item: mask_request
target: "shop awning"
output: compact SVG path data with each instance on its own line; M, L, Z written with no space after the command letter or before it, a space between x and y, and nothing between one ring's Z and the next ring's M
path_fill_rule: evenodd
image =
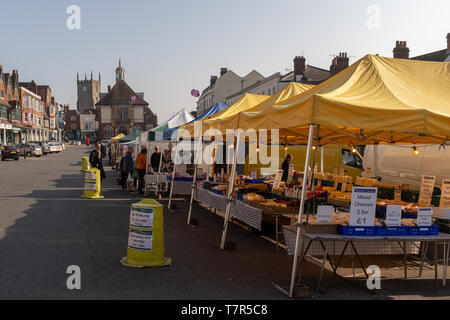
M337 75L321 84L299 95L258 111L241 112L233 123L234 128L249 129L279 129L281 137L285 136L299 143L306 143L310 124L320 125L319 144L351 144L356 145L382 143L390 144L444 143L450 140L450 63L414 61L367 55ZM229 129L218 121L214 124L221 130Z

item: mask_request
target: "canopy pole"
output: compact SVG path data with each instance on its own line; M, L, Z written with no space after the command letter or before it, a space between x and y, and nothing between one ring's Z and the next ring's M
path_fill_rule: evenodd
M224 220L224 224L221 243L220 249L223 250L225 249L225 245L228 228L228 224L230 215L231 203L235 180L237 163L239 148L240 137L240 133L238 133L236 141L234 150L235 150L230 179L228 192L227 205Z
M178 152L179 140L177 143L175 155L175 160L173 168L171 186L169 198L168 209L171 209L172 199L173 195L173 191L175 180L175 175L176 167L178 159Z
M321 173L324 173L324 148L322 145L321 150Z
M193 206L194 197L196 188L197 180L197 172L198 166L199 165L195 164L194 171L193 183L192 187L190 203L189 211L188 213L187 224L190 225L191 221L192 210Z
M164 148L161 148L160 153L160 159L159 163L158 172L157 181L155 189L155 198L159 193L159 189L160 179L162 163L163 156L162 149Z
M198 157L200 156L202 144L202 138L201 136L198 143L197 152L194 156L194 160L195 164L194 171L193 184L191 194L190 204L187 221L187 224L190 225L191 221L192 210L193 206L194 198L197 187L198 163L200 162Z
M312 142L314 130L314 124L311 124L309 130L309 134L305 166L302 190L302 194L300 202L299 214L298 221L296 239L295 251L294 256L293 267L291 277L291 282L290 286L289 297L292 298L294 293L295 282L298 264L298 259L300 240L300 235L303 216L307 185L309 173L309 164L311 156Z
M145 172L144 187L144 195L147 196L148 176L148 161L146 156ZM147 139L146 143L147 155L149 154L149 143Z
M285 160L288 154L288 146L287 137L286 135L284 141L285 139L285 149L284 147L285 153Z

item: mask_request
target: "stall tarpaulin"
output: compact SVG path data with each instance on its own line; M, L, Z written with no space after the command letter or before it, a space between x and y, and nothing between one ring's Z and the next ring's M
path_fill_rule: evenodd
M120 139L125 137L126 136L122 133L118 135L117 136L112 138L111 141L116 141L120 140Z
M140 130L138 129L134 129L132 133L118 140L118 142L122 144L123 143L128 143L132 141L135 141L140 135Z
M307 143L310 123L320 125L319 144L348 144L359 145L380 143L381 144L391 144L446 143L450 136L450 63L432 62L387 58L371 55L367 55L345 70L321 84L299 95L259 111L242 112L236 116L235 127L243 129L249 128L280 129L280 135L295 138L298 143ZM220 129L224 129L219 120L216 127Z
M266 95L261 95L245 93L242 97L222 111L208 118L201 120L202 126L210 123L214 123L218 120L234 116L242 112L250 109L256 106L270 97ZM183 130L189 132L191 136L194 136L194 122L188 123L179 127Z
M178 127L186 123L190 122L194 120L194 117L184 109L182 109L182 110L156 128L153 129L148 132L148 140L151 141L158 141L163 140L164 132L165 130L173 128Z
M223 103L217 103L207 111L197 118L189 123L191 123L205 119L206 119L222 111L228 107L228 105ZM178 137L177 131L179 127L173 127L175 128L167 129L164 132L163 139L166 140L172 140L172 137Z

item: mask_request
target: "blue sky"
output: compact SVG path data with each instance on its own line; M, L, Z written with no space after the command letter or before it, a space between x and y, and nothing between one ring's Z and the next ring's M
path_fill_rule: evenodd
M328 69L333 55L339 52L348 52L352 62L370 52L391 57L395 40L407 40L413 56L445 48L445 38L450 29L450 0L371 0L312 1L292 0L159 0L130 0L126 1L106 0L65 0L9 1L1 0L3 9L0 21L0 36L2 40L0 60L7 72L15 68L19 69L21 81L34 80L39 83L50 84L59 103L68 103L76 109L76 72L89 74L92 69L96 78L101 71L103 92L109 84L114 85L114 72L120 56L126 71L126 81L137 91L143 91L148 102L161 121L183 107L194 111L196 100L189 95L192 88L201 90L208 85L210 76L218 74L220 67L227 67L243 76L254 68L266 76L292 68L293 56L304 54L309 64ZM81 30L66 29L67 7L73 4L81 7ZM367 22L371 16L366 10L373 4L380 9L380 29L367 28Z

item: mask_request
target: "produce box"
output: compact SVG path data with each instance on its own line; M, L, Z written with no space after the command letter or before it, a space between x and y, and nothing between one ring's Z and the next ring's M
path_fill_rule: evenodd
M328 223L308 223L310 222L302 224L302 229L301 227L302 232L314 234L338 234L338 229L339 225L338 224Z
M353 227L345 225L340 225L339 228L339 234L343 235L354 236L375 236L376 234L376 228L374 227Z

